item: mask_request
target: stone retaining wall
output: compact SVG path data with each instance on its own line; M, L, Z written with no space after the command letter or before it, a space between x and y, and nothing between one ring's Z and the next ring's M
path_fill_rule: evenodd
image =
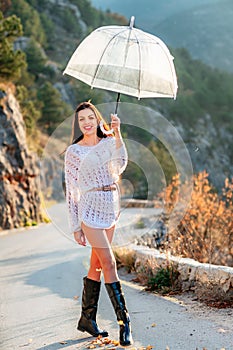
M137 256L135 265L136 269L152 261L159 267L163 267L167 266L167 262L169 261L174 264L179 273L179 281L181 285L182 291L187 291L191 290L194 291L198 298L203 299L208 298L208 299L225 301L229 303L233 306L233 268L225 266L212 265L204 263L200 263L192 259L186 258L180 258L171 256L169 257L163 253L161 253L157 250L131 244L133 245L126 246L130 251L134 251Z

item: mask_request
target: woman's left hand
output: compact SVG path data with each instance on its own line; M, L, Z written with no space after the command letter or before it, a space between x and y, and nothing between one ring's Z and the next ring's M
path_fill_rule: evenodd
M115 114L111 114L111 127L114 131L115 133L120 131L120 118Z
M79 230L74 232L74 237L76 242L81 245L86 246L86 239L84 234L82 230Z

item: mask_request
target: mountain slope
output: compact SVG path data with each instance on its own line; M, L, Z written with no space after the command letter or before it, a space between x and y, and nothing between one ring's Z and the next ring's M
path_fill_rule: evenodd
M191 11L185 11L171 17L154 27L153 32L155 32L165 40L167 44L171 45L174 47L183 47L187 48L194 58L200 59L212 66L228 70L233 72L232 60L233 52L233 2L230 0L226 0L216 4L201 6L197 7Z
M216 2L220 2L220 0L172 0L168 1L152 0L146 0L142 2L141 0L127 0L123 1L113 0L92 0L93 5L104 10L109 9L123 14L129 18L133 15L136 16L138 26L146 30L150 30L154 25L159 23L165 19L169 17L184 11L189 10L189 11L198 6L208 4L212 5Z
M233 52L233 0L173 0L167 1L149 0L142 2L139 0L127 0L123 2L115 0L91 0L94 5L104 9L108 8L112 11L116 11L121 13L130 18L131 15L135 15L136 19L135 24L142 29L150 32L159 37L172 47L184 47L188 49L194 58L200 59L214 67L233 72L233 68L231 63L231 59Z

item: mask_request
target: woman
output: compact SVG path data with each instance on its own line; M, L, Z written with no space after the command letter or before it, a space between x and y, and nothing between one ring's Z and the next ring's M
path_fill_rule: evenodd
M80 103L76 110L73 127L73 143L67 148L65 156L65 171L66 195L69 211L70 221L75 241L79 244L85 246L87 238L92 248L88 275L84 279L84 284L82 298L82 313L78 325L78 330L87 332L93 336L108 337L108 332L100 329L96 322L96 315L99 297L101 272L103 272L106 288L115 311L120 328L120 344L124 346L131 345L133 341L131 333L130 320L117 271L115 258L111 248L111 244L119 212L119 193L117 183L119 176L125 169L127 165L127 152L120 131L120 119L115 115L111 115L111 124L114 134L106 135L108 128L97 108L89 102ZM75 139L79 130L81 136Z

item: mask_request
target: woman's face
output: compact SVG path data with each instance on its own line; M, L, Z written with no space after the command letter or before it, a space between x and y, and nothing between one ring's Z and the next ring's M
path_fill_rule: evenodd
M90 107L85 109L78 112L78 117L79 127L83 135L87 135L89 136L93 134L96 134L96 130L98 125L97 119L95 114Z

